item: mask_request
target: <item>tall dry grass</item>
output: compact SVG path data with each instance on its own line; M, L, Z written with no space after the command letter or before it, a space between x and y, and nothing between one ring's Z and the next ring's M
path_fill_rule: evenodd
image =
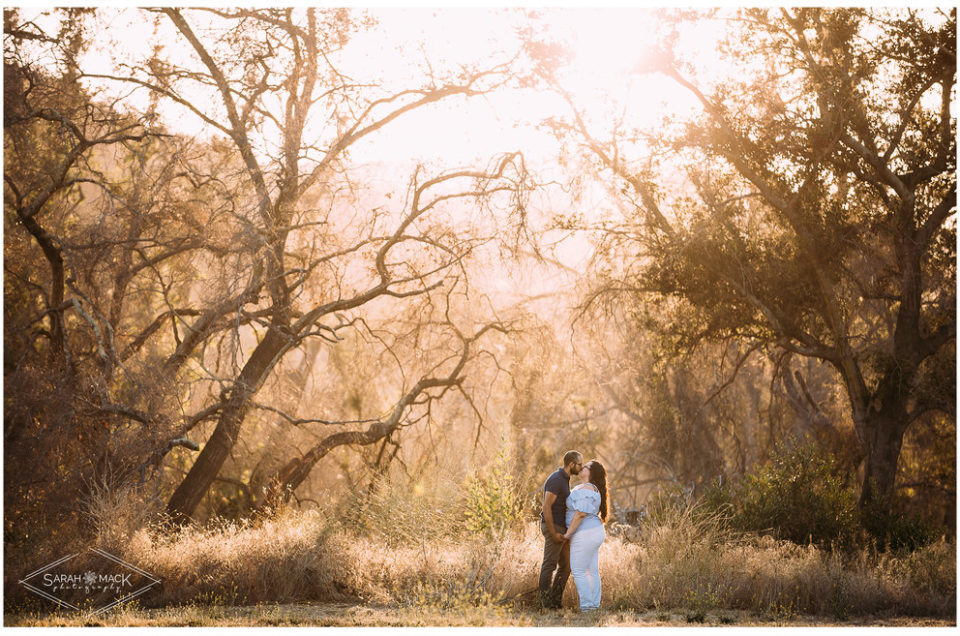
M327 511L281 511L275 518L172 530L156 525L139 525L143 513L127 499L106 497L90 513L97 514L100 545L162 579L162 588L142 599L142 605L199 604L228 605L264 602L343 601L388 605L499 612L512 606L533 608L542 547L538 526L533 522L482 532L468 532L460 519L463 502L437 489L431 495L408 490L360 506L334 507ZM914 552L897 555L876 553L866 549L851 553L801 546L769 538L736 536L720 520L685 508L644 527L639 538L628 540L610 532L600 552L604 607L611 609L684 609L691 616L724 609L746 610L787 620L796 615L821 615L843 620L868 614L955 617L956 578L955 543L944 540ZM565 597L567 606L576 606L575 587L571 578Z
M689 608L695 612L716 609L742 609L788 618L802 613L842 618L886 612L899 615L955 616L956 578L955 543L943 540L920 550L899 557L864 549L851 553L825 550L764 537L734 535L715 517L695 515L689 508L648 527L645 537L637 543L608 542L602 555L605 598L613 607L650 608Z

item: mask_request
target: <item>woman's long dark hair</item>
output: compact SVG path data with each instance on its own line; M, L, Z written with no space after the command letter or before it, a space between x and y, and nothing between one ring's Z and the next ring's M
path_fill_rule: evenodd
M608 509L607 484L605 467L596 460L591 460L585 466L589 471L590 476L589 481L598 489L601 499L599 513L600 518L604 523L607 519Z

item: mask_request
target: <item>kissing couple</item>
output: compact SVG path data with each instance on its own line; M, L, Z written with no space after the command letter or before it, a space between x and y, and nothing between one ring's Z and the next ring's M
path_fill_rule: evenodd
M608 508L606 469L595 459L584 464L581 452L570 450L563 455L562 466L549 476L543 486L543 502L541 516L541 531L545 540L538 587L540 606L547 609L559 609L568 577L572 572L578 595L580 611L598 610L601 598L601 583L599 573L599 549L605 538L604 524L607 518ZM570 481L572 476L579 476L580 483L571 490Z

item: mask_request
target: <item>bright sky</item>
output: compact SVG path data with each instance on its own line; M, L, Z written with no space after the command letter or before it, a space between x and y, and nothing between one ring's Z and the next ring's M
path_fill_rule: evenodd
M628 102L631 121L638 125L651 124L665 108L690 107L690 97L660 76L631 74L631 70L653 43L653 11L648 9L547 9L539 11L538 30L569 44L572 58L564 72L563 81L586 111L613 115ZM438 70L505 56L518 47L514 29L526 22L525 11L517 9L465 9L448 7L437 9L370 9L377 22L374 28L355 37L337 59L341 67L359 79L379 76L400 87L416 85L426 63ZM454 165L474 162L504 150L522 147L527 153L556 155L551 135L536 130L536 124L547 116L563 113L563 105L555 95L528 90L504 91L477 99L451 101L406 116L390 125L390 143L371 138L369 152L381 161L405 161L415 157ZM115 73L115 63L146 59L155 43L164 45L163 56L176 59L189 51L189 45L176 36L168 20L147 14L136 10L104 9L107 13L104 27L83 63L92 72ZM192 134L203 134L203 124L190 113L171 110L165 118L170 126ZM207 15L186 11L187 20L200 32ZM146 107L146 90L140 90L126 98L131 104ZM56 30L51 22L37 21L51 32ZM119 85L112 87L118 94L128 89ZM32 14L28 8L22 14L25 19Z
M376 163L380 182L373 187L403 189L417 162L436 169L486 166L494 155L520 149L543 180L562 178L557 160L561 147L553 134L537 125L548 116L567 116L568 108L557 95L541 90L503 90L478 98L448 100L408 114L352 147L350 156L355 163ZM566 44L571 57L560 78L581 109L590 113L595 136L605 140L611 122L626 112L631 126L650 127L665 113L694 109L692 96L663 77L631 71L657 43L654 11L634 8L600 9L538 9L532 19L538 33ZM465 63L481 66L486 59L507 60L519 45L515 29L531 23L530 11L517 9L468 9L450 7L433 9L370 9L378 24L356 36L336 58L338 69L362 82L380 79L397 90L422 84L427 64L438 73ZM142 62L156 45L164 46L160 57L182 65L193 52L166 17L131 9L104 9L104 23L83 65L89 73L123 74L116 64ZM202 137L210 132L199 118L183 108L167 105L161 113L168 127ZM580 270L589 251L584 237L568 239L554 253L564 263ZM98 81L97 87L124 98L133 106L145 110L148 94L144 88L131 92L129 85ZM717 33L702 30L683 46L703 53L704 64L716 63L711 49ZM210 14L187 10L183 13L201 38ZM547 215L563 203L544 193L538 204ZM589 199L584 207L594 212L609 204L598 190L592 206ZM534 294L556 283L541 281L520 286ZM315 126L327 125L322 109L317 108ZM49 33L56 33L55 23L36 20ZM199 104L215 98L190 92ZM25 9L20 16L26 19L40 11ZM518 282L501 280L501 287L512 288Z
M401 88L419 84L426 63L438 70L505 56L517 47L515 28L530 23L530 13L537 31L567 44L571 57L561 79L583 110L595 114L592 121L598 138L603 139L611 122L625 112L630 125L642 128L654 125L662 114L687 112L697 107L691 95L656 73L643 75L631 71L657 43L655 10L648 8L497 9L444 7L440 8L378 8L368 10L378 22L374 28L355 37L336 60L342 69L362 81L377 76ZM558 96L531 90L504 90L480 98L450 100L407 115L351 150L354 160L406 165L417 161L444 167L485 165L492 155L520 148L533 162L547 164L558 155L555 137L536 125L548 116L568 113ZM93 72L112 73L116 61L143 61L156 43L164 45L163 55L174 60L192 52L167 19L133 9L107 9L105 28L96 33L96 42L84 63ZM725 69L714 52L720 21L713 28L703 23L680 39L678 49L706 75L723 76ZM181 109L169 108L164 114L169 126L191 134L205 133L200 119ZM201 31L208 14L188 10L184 13L197 31ZM127 97L129 104L146 107L147 90L139 90ZM27 19L41 10L25 8L21 16ZM52 23L37 20L50 33L57 29ZM129 89L117 83L109 88L119 94Z

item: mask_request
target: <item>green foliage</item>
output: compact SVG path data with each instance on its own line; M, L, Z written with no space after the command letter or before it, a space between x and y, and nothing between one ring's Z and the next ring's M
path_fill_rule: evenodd
M940 535L941 529L918 515L900 512L906 506L901 502L876 502L860 512L863 527L881 549L914 551L935 541Z
M707 511L728 522L734 530L767 534L799 544L813 543L825 547L851 548L871 542L881 549L900 550L916 550L936 540L944 530L916 515L900 512L906 506L901 502L878 502L863 510L857 510L857 493L855 485L843 478L842 470L832 455L813 444L787 449L781 443L769 464L760 467L735 486L728 487L712 486L698 499L696 510ZM663 495L654 502L652 515L660 514L677 500L677 493Z
M802 341L814 357L843 369L847 388L862 376L869 391L848 391L849 419L882 435L860 434L863 453L897 455L902 431L915 426L910 403L926 401L929 408L952 414L955 355L956 226L950 220L956 201L956 123L947 106L956 78L956 12L875 11L805 8L792 11L747 8L724 20L731 27L715 52L724 67L706 72L682 51L668 49L637 69L662 71L709 106L694 120L678 114L637 135L651 150L621 154L628 144L600 144L596 127L573 123L568 127L581 130L581 150L593 156L622 191L624 207L637 213L605 235L590 299L623 296L676 308L671 335L681 344L749 339L770 349L792 350ZM823 532L842 534L849 523L845 488L828 480L798 475L825 490L806 494L814 509L795 509L801 518L794 525L779 502L752 501L751 510L795 537L838 514ZM885 497L893 492L895 471L869 463L876 486L866 493ZM783 493L797 486L768 473L777 483L754 483L754 492ZM677 14L665 19L680 33L697 24ZM874 286L899 302L881 301L863 290ZM874 403L901 417L875 416ZM683 171L690 178L686 184L671 181ZM852 415L858 411L870 414L866 424ZM924 228L906 237L903 228ZM849 345L838 354L837 341ZM609 136L616 140L620 121ZM916 202L907 212L903 200Z
M519 525L523 518L523 502L516 478L505 468L510 465L508 450L502 449L485 472L474 476L467 482L464 513L467 529L474 533L484 533L499 537L508 528Z
M769 532L779 538L802 544L809 542L826 546L832 545L850 546L856 543L859 527L856 506L857 496L854 487L839 476L834 458L812 444L788 450L780 444L771 462L749 475L725 497L722 493L711 493L710 500L713 506L729 505L728 512L734 528L744 531Z
M699 498L698 503L699 507L715 514L721 519L728 520L732 517L733 511L733 503L731 495L731 489L718 482L716 483L711 483Z

